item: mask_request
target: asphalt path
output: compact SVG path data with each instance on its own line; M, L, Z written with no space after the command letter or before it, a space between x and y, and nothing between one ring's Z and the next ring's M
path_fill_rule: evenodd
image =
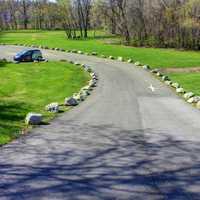
M86 64L92 67L99 76L98 86L88 99L68 112L62 114L48 125L36 128L28 135L0 148L0 200L111 200L147 200L168 199L173 200L200 199L200 111L194 108L176 95L173 90L159 81L148 72L133 65L116 61L89 56L46 50L42 50L45 57L51 60L67 59ZM0 57L12 59L13 55L25 47L7 46L0 46Z

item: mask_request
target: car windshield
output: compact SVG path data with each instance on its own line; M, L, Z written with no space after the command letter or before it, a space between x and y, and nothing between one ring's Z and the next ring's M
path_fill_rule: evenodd
M18 53L17 52L17 56L20 56L28 52L27 50L24 50Z

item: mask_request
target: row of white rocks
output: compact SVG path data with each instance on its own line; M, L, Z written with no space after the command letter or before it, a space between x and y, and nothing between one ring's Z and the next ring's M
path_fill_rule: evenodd
M175 89L178 94L183 96L183 97L187 102L191 104L196 105L197 108L200 109L200 96L196 96L193 92L187 92L182 88L180 84L176 82L172 82L168 76L164 75L157 69L153 69L152 71L149 65L143 65L138 61L133 64L137 67L141 67L145 70L149 71L159 77L166 85L170 86ZM122 57L118 57L117 60L123 62L125 62L125 59ZM133 61L134 60L130 59L126 62L131 63L133 63ZM114 57L112 56L108 57L111 59L114 59Z
M84 86L79 92L74 94L70 97L66 97L64 100L64 104L59 104L58 102L54 102L49 104L45 106L45 110L49 112L56 113L58 113L60 110L60 106L76 106L78 105L88 97L93 89L97 86L98 77L96 73L94 73L90 67L86 65L71 61L69 62L72 63L79 66L79 65L84 68L84 70L90 73L91 79L88 83L88 85ZM28 113L25 119L25 123L28 125L38 125L42 123L43 118L42 114L38 113Z
M96 52L89 52L91 53L80 51L82 50L71 49L73 50L66 50L62 48L54 47L52 48L47 46L39 45L34 45L18 43L16 43L12 45L21 46L35 48L37 48L44 49L49 50L47 49L52 50L65 52L72 53L83 54L87 55L98 56L103 58L107 58L113 60L117 60L123 62L133 63L134 62L131 58L127 59L126 59L122 57L115 57L111 55L109 56L104 55L100 55ZM11 45L8 43L0 43L0 45Z
M157 69L153 69L152 71L149 65L143 65L138 61L134 63L133 59L129 58L130 59L126 59L120 56L121 57L115 57L111 55L110 56L100 55L96 52L89 53L74 49L70 50L65 50L61 48L50 48L46 46L42 46L22 44L13 44L15 45L22 46L26 46L34 48L49 49L59 51L63 51L74 53L89 55L95 56L99 56L103 58L107 58L113 60L117 60L121 62L125 62L132 63L137 67L141 67L145 70L147 70L159 77L165 84L174 88L179 95L183 95L183 97L188 103L192 104L196 104L196 106L199 110L200 108L200 96L196 96L193 92L187 92L181 87L179 83L171 81L168 76L164 75ZM59 105L56 103L51 103L51 106L49 103L46 108L52 110L54 113L54 109L56 110L55 112L57 112ZM74 97L64 99L67 101L71 100L70 101L75 105L76 104L74 100L75 98L81 99L83 96L79 94L76 94L72 96ZM1 43L1 45L8 45L5 43ZM88 72L92 72L89 67ZM80 64L75 62L76 63L73 64L78 65ZM83 68L86 65L82 65ZM83 92L84 95L86 93L84 92ZM87 93L89 93L90 92L85 92Z
M162 81L164 81L165 84L169 86L170 86L175 89L176 93L178 93L178 94L183 96L183 97L187 102L191 104L196 105L197 108L200 109L200 96L196 96L193 92L186 92L186 91L183 87L182 88L180 84L176 82L172 82L169 78L169 77L164 75L161 73L160 73L158 69L154 69L150 71L152 72L150 73L152 73L158 76L159 77L161 77Z

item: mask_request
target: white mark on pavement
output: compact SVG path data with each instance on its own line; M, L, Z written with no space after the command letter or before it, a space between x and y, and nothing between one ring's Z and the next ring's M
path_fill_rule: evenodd
M157 88L153 87L152 83L148 88L153 92L157 91L156 90L156 89Z

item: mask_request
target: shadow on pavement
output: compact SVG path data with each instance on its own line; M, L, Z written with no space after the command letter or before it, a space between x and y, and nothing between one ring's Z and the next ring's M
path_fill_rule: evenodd
M51 130L51 126L42 129L38 129L36 134L30 135L22 139L18 142L6 146L0 150L0 199L9 199L13 200L22 199L68 199L73 200L80 199L91 200L138 199L154 199L200 199L200 142L177 140L165 133L161 132L157 133L152 130L120 130L116 127L109 125L96 126L67 124L67 126L61 123L59 133L52 129L52 132L47 133L43 130Z

